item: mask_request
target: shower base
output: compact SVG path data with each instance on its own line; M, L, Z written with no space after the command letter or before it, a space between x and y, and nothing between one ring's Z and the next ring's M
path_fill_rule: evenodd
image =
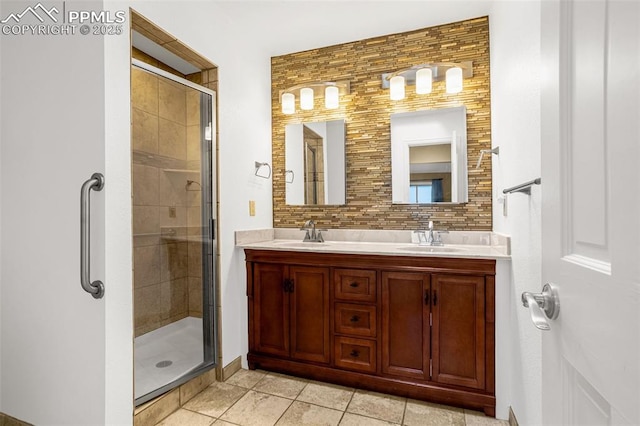
M134 366L135 394L136 399L168 384L181 377L204 362L203 349L203 327L201 318L187 317L180 320L135 338L134 343L134 352L135 362Z

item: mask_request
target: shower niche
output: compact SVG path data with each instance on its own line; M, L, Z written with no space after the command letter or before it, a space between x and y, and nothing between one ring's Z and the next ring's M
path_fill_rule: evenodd
M136 405L143 403L214 367L216 358L215 270L216 248L215 231L215 175L213 156L215 152L215 92L181 77L134 59L131 72L132 83L131 100L132 122L132 194L134 273L134 388Z

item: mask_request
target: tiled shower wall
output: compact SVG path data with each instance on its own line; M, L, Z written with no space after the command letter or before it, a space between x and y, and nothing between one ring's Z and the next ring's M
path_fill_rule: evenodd
M134 263L134 320L136 336L143 334L188 316L202 317L202 288L201 243L195 240L201 232L200 160L201 154L200 103L199 92L133 68L132 73L132 147Z
M439 229L460 230L492 230L491 156L485 157L479 170L475 168L481 149L491 149L489 47L489 25L487 16L460 22L285 55L272 58L272 111L274 227L300 227L306 219L314 219L321 227L360 229L414 229L424 226L428 220L433 220ZM391 179L390 114L427 109L461 106L467 107L467 126L469 202L461 205L406 205L392 204ZM346 204L342 206L290 206L285 203L285 125L292 123L324 121L346 119ZM388 89L381 89L381 74L432 62L456 62L473 61L473 77L464 81L464 90L457 94L445 94L445 81L435 82L433 92L427 95L415 95L415 86L407 86L405 100L391 102ZM322 97L315 100L315 109L311 111L298 111L291 116L281 113L280 91L298 84L340 80L350 80L351 94L341 96L340 108L326 111Z

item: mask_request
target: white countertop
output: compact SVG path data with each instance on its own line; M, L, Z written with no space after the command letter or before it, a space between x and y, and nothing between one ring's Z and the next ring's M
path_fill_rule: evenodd
M356 254L400 256L412 256L491 259L510 259L508 237L500 236L496 237L490 233L484 232L482 236L475 235L471 232L461 232L453 236L446 235L442 237L445 241L444 246L422 246L411 242L411 231L392 231L396 235L390 236L389 241L351 241L347 239L349 235L335 236L342 239L331 240L329 235L331 231L324 233L326 241L322 243L312 242L303 242L304 231L299 239L291 239L292 230L275 230L240 231L236 232L236 246L245 249L252 249L285 251ZM351 236L361 239L363 234L355 231ZM475 244L460 244L461 241L470 241ZM381 234L376 234L374 240L382 239ZM443 237L449 237L449 241L457 243L450 243ZM389 231L379 231L389 233Z

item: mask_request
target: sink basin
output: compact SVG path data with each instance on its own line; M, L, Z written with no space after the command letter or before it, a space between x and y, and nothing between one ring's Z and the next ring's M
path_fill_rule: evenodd
M415 246L399 247L398 250L417 252L428 253L438 253L457 252L461 252L465 249L449 247L441 246L425 246L413 245Z

